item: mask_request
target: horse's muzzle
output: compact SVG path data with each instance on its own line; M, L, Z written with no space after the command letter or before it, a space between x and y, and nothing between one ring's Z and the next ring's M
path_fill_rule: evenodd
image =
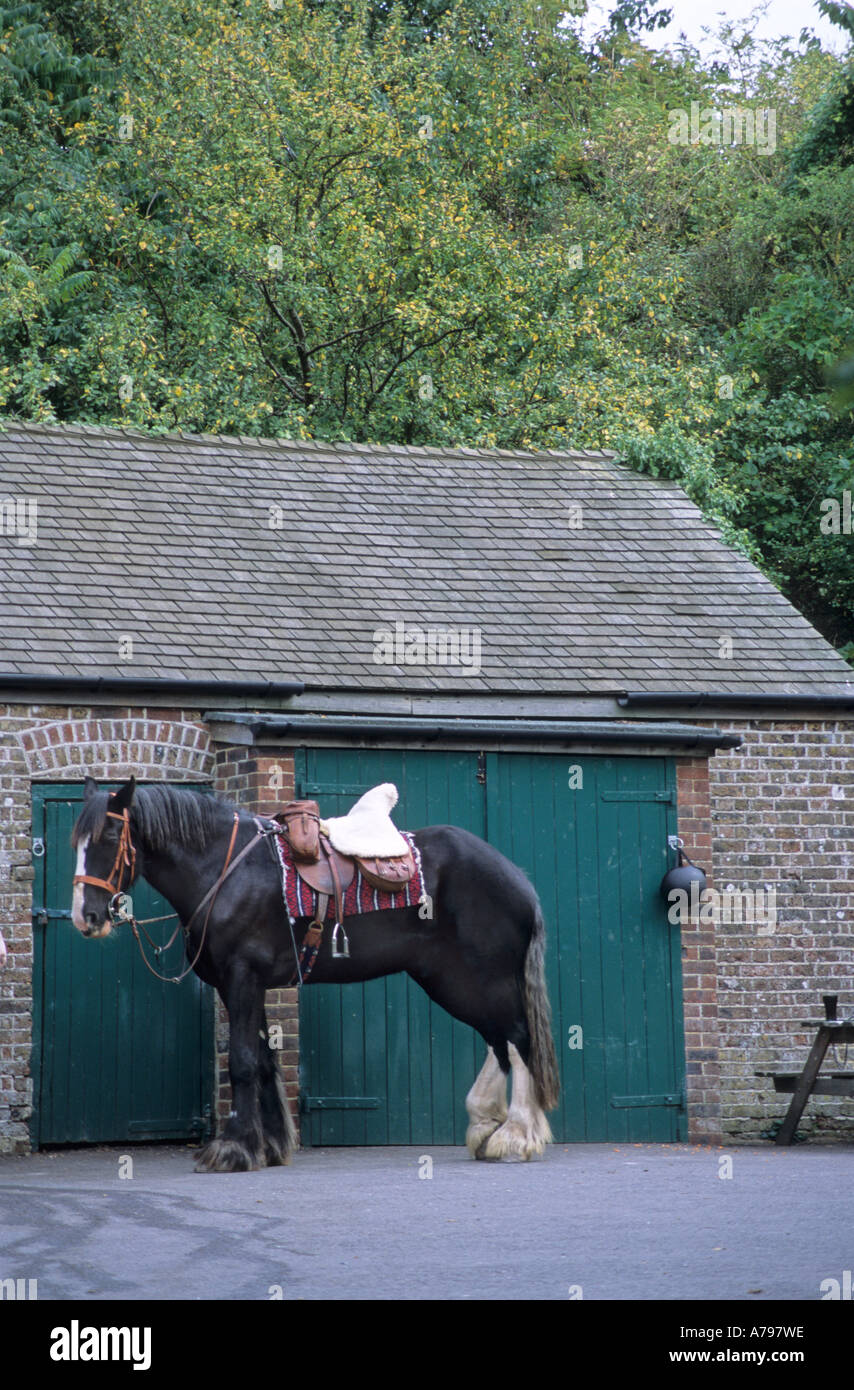
M109 935L112 931L113 925L109 918L105 919L99 923L94 914L87 914L84 925L79 928L82 935L88 939L97 939Z

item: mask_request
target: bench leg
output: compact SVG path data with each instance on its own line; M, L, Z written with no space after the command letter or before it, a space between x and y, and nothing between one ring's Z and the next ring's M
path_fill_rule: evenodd
M830 1030L821 1027L819 1031L797 1085L785 1118L774 1141L775 1145L788 1145L792 1143L797 1127L823 1061L830 1042Z

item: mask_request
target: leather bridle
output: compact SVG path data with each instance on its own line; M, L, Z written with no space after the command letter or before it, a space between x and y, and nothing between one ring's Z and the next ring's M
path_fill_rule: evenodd
M104 879L91 875L81 874L73 876L73 884L83 883L104 889L111 894L111 901L121 893L125 869L129 871L128 884L132 883L135 875L136 867L136 850L132 843L128 810L126 807L121 814L107 810L106 816L122 821L116 857L108 879Z

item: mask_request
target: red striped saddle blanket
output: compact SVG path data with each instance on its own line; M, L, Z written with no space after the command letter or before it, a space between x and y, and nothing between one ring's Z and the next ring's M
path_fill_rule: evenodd
M343 892L343 917L383 910L399 909L421 904L427 899L420 854L411 832L400 832L411 849L416 870L405 886L397 892L376 888L367 881L357 866L352 880ZM284 835L275 835L274 840L282 872L284 902L292 922L298 918L315 917L318 905L318 893L301 877L296 868L290 844ZM335 920L334 895L329 897L325 920Z

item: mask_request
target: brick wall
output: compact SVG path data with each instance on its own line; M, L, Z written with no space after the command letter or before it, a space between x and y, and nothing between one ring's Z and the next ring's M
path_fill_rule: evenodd
M713 1142L721 1137L720 1071L716 943L714 926L702 921L698 914L681 924L684 1018L686 1061L686 1087L689 1121L689 1138L695 1142ZM709 761L705 758L677 759L678 834L684 841L685 852L699 866L705 868L709 887L713 886Z
M272 816L286 801L294 799L294 761L291 753L262 754L257 749L228 745L216 749L216 787L224 798L258 815ZM289 1103L295 1122L299 1125L298 1018L297 988L266 991L266 1009L269 1030L278 1025L276 1036L281 1038L282 1047L277 1050ZM217 1000L217 1059L218 1081L216 1112L221 1123L227 1117L231 1106L231 1091L228 1073L228 1015Z
M740 749L720 752L710 762L714 877L718 886L755 889L773 885L777 894L777 924L770 933L748 925L720 924L716 932L723 1129L726 1136L754 1142L784 1115L790 1097L775 1094L770 1079L756 1079L756 1069L801 1070L815 1032L799 1023L822 1015L821 994L839 993L841 1018L854 1011L854 720L842 721L738 721L724 726L741 733L744 741ZM810 1098L798 1133L826 1139L851 1138L854 1133L854 1104L836 1097Z
M283 803L294 799L294 762L292 753L277 753L266 755L253 748L230 746L218 746L215 754L217 790L224 798L259 815L270 816L280 809Z
M196 710L77 707L65 705L0 705L0 926L9 950L7 969L0 974L0 1153L30 1151L28 1123L32 1112L32 1082L31 1078L33 937L32 782L82 781L87 772L100 780L119 780L133 774L141 780L210 781L215 765L209 736Z

